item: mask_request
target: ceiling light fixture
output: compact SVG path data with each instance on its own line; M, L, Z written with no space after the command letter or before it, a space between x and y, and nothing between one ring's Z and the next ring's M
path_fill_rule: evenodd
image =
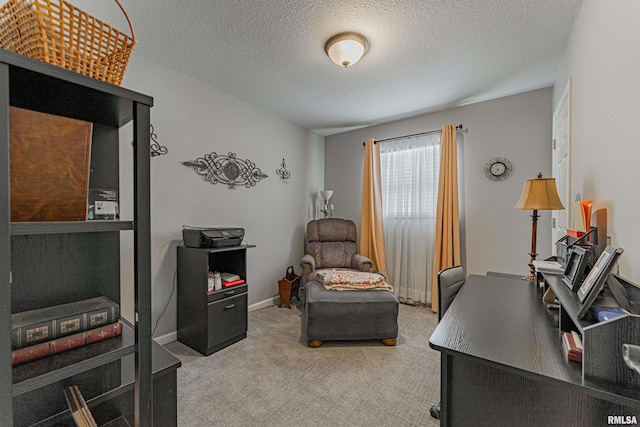
M344 33L338 34L330 38L325 45L325 52L334 63L345 68L346 68L358 62L364 55L368 49L368 42L365 37L357 33L351 32L346 32Z

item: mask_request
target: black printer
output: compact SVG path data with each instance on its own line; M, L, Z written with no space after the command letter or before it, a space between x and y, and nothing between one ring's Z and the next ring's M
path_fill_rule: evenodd
M217 248L237 246L241 244L244 238L244 229L236 227L201 228L184 226L182 230L184 245L188 247L199 248Z

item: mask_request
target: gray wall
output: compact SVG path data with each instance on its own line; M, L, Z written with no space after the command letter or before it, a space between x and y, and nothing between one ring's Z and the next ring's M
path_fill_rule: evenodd
M551 169L551 123L553 99L549 88L328 137L324 148L323 138L289 123L265 111L153 63L134 53L123 86L155 96L152 120L161 143L169 147L169 155L152 159L153 313L157 317L169 301L167 312L160 321L156 336L175 331L175 295L171 296L176 248L182 224L205 225L241 225L247 227L247 240L259 246L249 252L250 304L259 305L276 293L275 281L287 265L296 265L301 253L304 223L318 215L317 192L323 188L333 189L336 216L350 217L359 222L362 172L362 142L371 136L379 139L440 128L443 123L463 123L467 131L460 136L462 171L463 208L466 218L467 267L473 274L493 270L525 274L527 267L531 225L529 213L513 209L526 178L534 177L538 171L549 177ZM640 230L636 224L640 201L634 189L640 146L634 126L640 114L640 56L635 53L640 43L640 3L636 0L597 1L584 0L552 95L557 99L569 76L573 78L573 190L609 211L609 232L613 244L626 249L620 261L622 274L639 283L640 267L635 261L640 255ZM255 161L270 177L253 188L232 190L202 182L194 173L178 163L211 151L232 152ZM507 156L515 165L515 175L504 183L489 182L482 173L485 162L495 156ZM538 251L541 259L550 254L550 214L543 211L538 230ZM284 156L293 176L288 184L277 180L274 174ZM132 300L131 267L124 263L123 296ZM122 136L122 151L129 149L130 131ZM82 2L81 7L90 12L93 2ZM124 242L124 256L131 250L131 242ZM221 201L237 209L220 209ZM131 305L123 307L125 313L133 310Z
M640 228L637 223L640 204L637 187L640 152L640 138L636 129L640 112L640 56L637 51L640 44L640 3L636 0L619 0L603 2L592 0L585 0L578 15L560 74L554 89L554 98L558 99L570 76L573 82L573 114L572 199L579 192L583 199L593 199L594 209L606 208L608 212L608 231L612 245L625 248L619 262L621 274L636 283L640 283Z
M460 165L461 207L464 218L463 233L466 249L466 266L469 273L485 274L488 270L519 274L527 274L531 241L531 212L513 209L522 191L525 179L535 177L539 171L545 176L551 175L551 142L552 88L546 88L530 92L367 128L325 138L325 188L334 190L335 216L352 218L359 224L363 165L363 141L371 137L381 139L437 129L447 123L464 124L464 132L458 131ZM489 181L484 175L485 162L496 156L505 157L513 163L515 171L511 178L502 182ZM543 211L538 226L538 260L550 256L550 213Z
M299 274L299 261L303 253L305 224L316 212L315 199L323 181L323 152L324 138L266 111L165 67L160 66L135 54L128 68L123 86L153 96L154 106L151 111L151 121L160 143L168 148L168 155L153 158L151 162L152 256L152 307L154 322L165 310L154 337L166 336L165 342L176 338L176 295L175 291L176 249L182 238L181 231L183 225L202 226L237 226L245 228L245 241L258 247L247 250L250 309L271 305L278 292L277 281L283 277L288 266L293 264ZM195 159L212 151L224 156L233 151L239 158L252 160L268 177L250 188L241 187L231 190L222 184L211 185L180 162ZM122 185L131 179L131 130L128 126L121 131L122 148L121 197L124 215L132 215L130 185ZM133 294L131 265L123 261L123 310L131 319ZM290 180L283 180L275 173L284 158L291 175ZM123 259L127 260L132 251L132 242L123 243Z

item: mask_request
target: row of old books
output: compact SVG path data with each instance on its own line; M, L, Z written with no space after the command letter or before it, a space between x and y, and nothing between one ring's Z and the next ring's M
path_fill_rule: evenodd
M14 366L117 336L122 335L122 326L119 305L105 296L94 298L12 314L11 319L12 352L11 357Z

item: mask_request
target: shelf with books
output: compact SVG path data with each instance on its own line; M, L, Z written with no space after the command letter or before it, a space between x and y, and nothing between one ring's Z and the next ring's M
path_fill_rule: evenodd
M90 344L13 367L13 382L12 393L14 397L70 377L77 374L85 372L102 365L118 360L127 355L135 352L135 343L134 332L130 324L123 322L122 335Z
M41 308L17 312L11 315L12 363L17 364L23 361L35 359L35 356L59 352L65 348L70 349L82 344L121 334L120 315L120 305L103 295L96 297L83 299L56 305L51 305ZM67 339L62 346L58 345L62 337ZM25 353L24 348L29 348L33 351Z
M88 400L98 398L109 399L111 391L120 388L123 358L133 357L135 370L135 386L121 413L143 425L153 425L151 357L151 290L149 146L150 136L150 110L153 105L153 98L0 49L0 125L5 131L0 134L0 221L0 387L7 392L0 395L0 425L38 425L68 410L61 391L68 381L82 386ZM9 154L14 141L30 141L36 137L30 130L45 136L58 135L60 128L55 126L27 126L21 140L11 133L13 120L9 112L14 108L79 120L92 123L88 189L120 189L122 184L132 192L133 218L129 220L82 220L83 214L66 222L53 215L50 221L25 217L12 221L12 174L15 157ZM51 355L16 366L12 366L11 318L13 314L101 296L105 296L117 303L121 303L122 260L134 270L133 293L136 315L135 333L132 325L125 325L121 335ZM128 155L135 165L130 182L120 183L121 156ZM51 172L46 162L26 176L48 182L44 172ZM121 236L133 237L134 252L121 253ZM27 164L41 153L21 148ZM54 181L66 183L64 170L53 173ZM134 141L132 150L122 151L121 145ZM71 145L63 141L55 147L72 150ZM126 124L129 135L122 141L121 132Z

